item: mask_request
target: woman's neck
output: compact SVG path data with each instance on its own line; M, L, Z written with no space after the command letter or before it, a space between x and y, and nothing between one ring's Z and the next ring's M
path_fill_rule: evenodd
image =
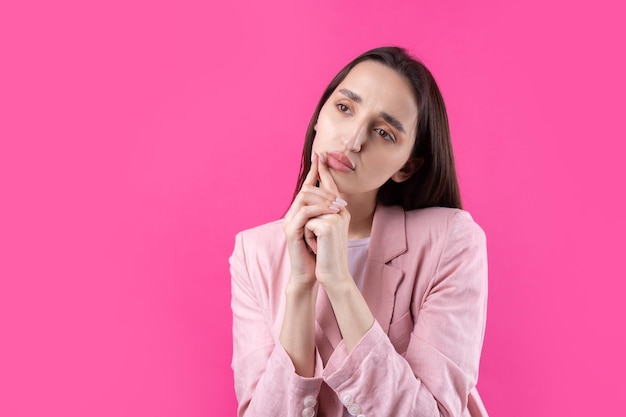
M359 195L342 195L342 198L348 202L347 208L351 216L348 235L348 240L353 240L362 239L370 236L373 219L376 206L376 194L364 194Z

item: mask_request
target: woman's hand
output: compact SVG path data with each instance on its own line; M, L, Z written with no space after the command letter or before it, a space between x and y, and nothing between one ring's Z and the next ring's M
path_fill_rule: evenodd
M305 226L310 221L321 216L334 216L342 210L342 200L336 200L339 193L334 193L325 188L316 187L319 175L319 157L313 153L311 168L299 192L287 213L283 224L291 263L291 281L296 284L313 285L317 282L316 277L316 258L317 244L312 233L306 232Z
M308 221L305 226L305 234L315 236L317 247L316 267L315 272L317 280L324 288L330 302L347 351L351 352L358 343L372 326L375 320L373 315L349 271L347 256L348 236L351 214L344 208L337 213L320 215ZM320 187L332 194L340 194L325 161L321 161L318 167L320 179Z
M352 280L348 267L347 254L347 246L350 215L345 206L346 202L338 198L333 204L341 206L341 210L331 213L319 215L311 218L305 223L304 232L306 240L316 253L315 276L322 285L337 283L346 280ZM320 181L320 189L332 196L338 196L339 192L324 159L318 162L318 169Z

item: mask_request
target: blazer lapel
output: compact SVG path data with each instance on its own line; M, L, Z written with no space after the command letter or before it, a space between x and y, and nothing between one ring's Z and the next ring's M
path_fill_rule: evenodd
M385 332L388 333L389 328L393 314L396 290L404 275L404 271L388 264L391 260L406 252L407 248L404 210L397 206L390 207L384 206L378 206L375 213L372 228L368 258L363 289L362 293L369 306L372 313Z
M379 205L376 209L373 221L364 282L362 293L376 319L387 334L392 317L396 290L404 275L404 271L388 265L391 260L407 251L404 209L400 207L388 207ZM323 288L320 286L316 306L317 326L316 331L316 344L324 365L342 339L331 304Z

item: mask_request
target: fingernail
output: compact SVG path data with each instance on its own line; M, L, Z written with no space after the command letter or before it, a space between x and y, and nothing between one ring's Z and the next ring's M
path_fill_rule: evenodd
M329 209L335 212L338 212L342 209L334 204L333 204L329 206Z
M312 151L311 158L311 163L315 162L314 161L314 157L317 155L313 152Z
M341 207L346 207L348 203L344 200L339 197L335 197L337 198L333 201L333 204L343 206Z

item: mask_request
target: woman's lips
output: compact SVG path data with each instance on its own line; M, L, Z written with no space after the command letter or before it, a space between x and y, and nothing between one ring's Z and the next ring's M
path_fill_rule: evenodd
M326 154L327 163L329 167L337 171L349 173L354 171L354 165L350 159L342 153L336 152L330 152Z

